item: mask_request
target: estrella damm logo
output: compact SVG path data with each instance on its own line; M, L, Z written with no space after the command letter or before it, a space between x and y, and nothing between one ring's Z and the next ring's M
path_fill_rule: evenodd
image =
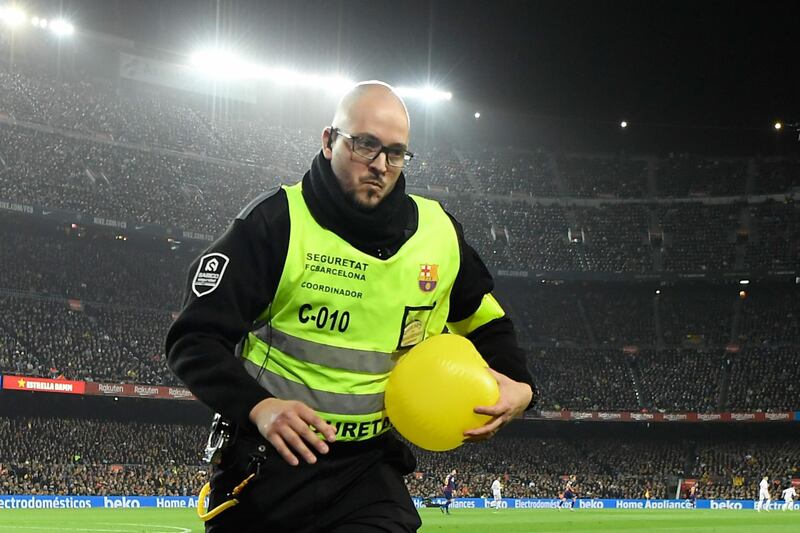
M418 280L419 282L419 288L424 292L430 292L435 289L438 281L438 265L424 264L420 266L420 271Z

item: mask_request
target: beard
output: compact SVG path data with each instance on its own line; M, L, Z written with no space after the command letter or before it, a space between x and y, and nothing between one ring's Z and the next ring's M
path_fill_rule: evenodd
M383 200L391 191L387 191L386 185L383 181L373 177L369 177L367 181L377 181L381 183L382 187L379 191L370 187L365 190L360 190L362 183L361 178L355 186L346 188L343 192L345 197L351 205L360 211L368 213L373 211L380 205Z

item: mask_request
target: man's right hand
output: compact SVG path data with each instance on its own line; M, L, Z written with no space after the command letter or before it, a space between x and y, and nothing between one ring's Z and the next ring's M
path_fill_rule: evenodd
M317 459L312 449L321 454L326 454L329 449L328 444L324 441L313 431L312 427L322 434L328 443L334 443L336 434L335 428L320 418L315 411L302 402L289 400L282 400L275 398L267 398L255 405L249 413L249 418L256 426L260 434L274 447L287 463L296 466L300 463L297 454L310 464L316 463Z

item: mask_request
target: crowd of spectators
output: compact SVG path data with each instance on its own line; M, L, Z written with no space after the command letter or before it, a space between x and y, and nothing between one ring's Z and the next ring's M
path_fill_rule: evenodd
M800 403L800 384L797 378L800 373L800 354L796 347L775 347L766 346L748 348L732 356L731 376L728 397L728 405L731 411L795 411Z
M719 347L731 341L732 328L739 291L732 287L691 286L680 288L667 287L659 290L657 297L657 307L665 346L683 346L688 348Z
M496 233L501 243L505 243L511 259L505 268L513 270L554 271L584 271L583 257L580 252L580 247L570 241L570 227L563 207L559 205L547 205L537 204L533 206L526 202L515 201L493 203L493 211L497 218L499 227L503 230Z
M702 350L723 348L732 342L750 345L773 344L796 344L800 330L800 306L797 302L798 290L795 286L775 285L745 286L693 284L656 286L614 282L549 283L523 280L499 280L496 287L496 292L518 326L519 334L531 344L549 346L598 346L618 348L633 345L640 347L667 346Z
M710 410L729 407L771 410L791 409L796 405L791 387L775 387L772 394L753 393L764 383L783 383L796 366L795 349L800 328L797 290L767 285L748 288L744 299L736 287L704 285L660 288L594 283L557 285L524 281L498 283L497 293L515 322L521 344L527 347L548 408L611 409ZM177 384L164 365L163 339L175 310L179 309L189 262L201 248L171 249L167 240L128 242L108 233L61 227L47 230L25 226L23 218L4 215L0 231L7 246L0 247L0 256L8 267L0 271L0 290L4 291L0 343L0 372L95 381ZM763 348L768 360L782 364L762 363L758 370L745 369L745 360L721 369L719 360L729 342L746 348L740 358L751 348ZM733 372L728 403L721 396L721 372ZM626 345L643 351L636 356L622 356ZM490 259L508 251L501 248Z
M767 440L763 439L748 439L739 437L732 439L714 438L696 442L693 461L692 475L699 479L699 497L755 499L760 479L765 475L769 477L771 482L770 491L773 500L778 500L787 480L797 477L800 472L800 445L796 439L775 438Z
M643 432L637 435L502 436L487 443L468 443L446 454L414 449L418 460L416 471L405 478L412 496L439 497L445 476L454 468L458 473L457 496L489 498L492 479L500 476L505 497L556 498L570 476L574 476L580 498L642 498L647 490L652 498L673 498L679 478L698 478L701 498L755 498L758 480L766 474L779 483L799 474L800 443L783 438L706 436L691 438L650 436ZM191 425L118 422L97 419L0 417L0 494L143 495L196 495L208 478L207 466L202 463L200 454L206 435L206 427Z
M777 346L796 345L800 336L800 287L790 286L773 285L754 288L746 291L747 296L742 302L742 321L738 336L741 343L754 346Z
M540 271L653 272L657 248L664 254L663 270L674 272L718 272L739 268L791 269L797 266L800 236L796 206L772 201L749 208L752 231L742 265L736 265L737 236L750 231L742 225L744 207L736 203L706 205L702 203L647 204L641 203L574 205L539 203L534 199L485 196L493 191L472 188L471 181L482 182L474 173L454 170L466 160L418 161L406 171L409 184L435 195L475 234L476 246L497 268ZM301 150L278 150L269 165L259 166L232 160L226 161L104 143L97 140L0 124L0 186L5 200L138 224L177 228L218 235L249 200L275 185L298 180L314 152L313 136L292 129L281 136L273 128L265 131L265 141L305 147ZM650 241L651 229L663 237L659 244ZM480 196L451 197L471 190Z
M745 194L747 160L742 158L731 159L709 158L702 158L694 155L682 153L676 154L671 154L657 161L656 179L659 196L672 197L703 196L741 196Z
M169 384L175 381L164 367L161 343L172 313L180 307L188 266L208 242L132 237L131 226L192 230L217 236L248 201L276 184L298 180L319 147L319 133L272 124L257 115L212 121L199 100L96 78L72 79L29 68L12 68L0 61L0 199L37 206L37 216L0 214L0 289L2 293L0 371L37 375L55 375L84 380ZM487 148L466 153L449 148L422 147L405 172L410 190L435 196L463 224L467 238L494 272L684 273L729 271L733 269L794 270L800 258L800 211L788 198L754 203L740 201L745 193L785 193L800 185L797 159L713 158L682 154L653 157L553 153L545 149ZM784 409L795 405L787 379L777 367L792 369L800 325L796 291L781 289L754 291L744 300L725 287L666 289L656 298L650 289L608 286L548 287L532 284L507 290L509 308L543 386L546 405L578 409L605 408L708 409L728 405L751 409ZM720 350L729 342L747 347L724 367L732 381L726 398L718 378ZM127 228L101 231L90 226L94 216L126 222ZM755 376L783 384L775 394L762 393ZM72 225L48 216L62 212L83 214ZM710 196L736 196L737 203L703 203ZM622 356L621 348L633 344L643 351L637 356ZM753 354L761 353L781 364L757 364ZM65 300L80 300L77 308Z
M599 286L581 292L580 298L585 309L589 326L592 330L596 343L602 346L641 345L653 345L656 341L655 318L653 308L653 292L651 288L626 287L623 291L618 286L612 285L608 287Z
M413 189L424 190L442 191L452 193L464 193L476 191L474 184L474 175L470 178L459 155L450 149L433 147L415 151L415 156L409 164L404 173L408 186ZM481 188L476 190L483 191L482 184L478 184Z
M666 492L666 477L682 474L685 453L679 443L657 443L647 440L637 442L614 438L593 439L587 443L577 438L539 437L501 437L493 440L490 444L467 444L447 454L437 454L417 449L418 472L406 478L410 493L425 497L440 496L445 476L454 468L458 471L459 487L458 494L467 497L491 497L490 487L494 478L499 476L504 486L503 495L507 497L556 498L563 489L569 476L576 475L578 491L581 497L596 498L642 498L645 488L649 487L654 498L669 497Z
M144 495L195 495L208 479L207 468L201 460L201 448L206 436L205 427L192 425L116 422L87 419L29 418L0 418L0 494L119 495L133 494Z
M280 183L275 170L232 162L221 162L188 157L155 150L142 150L0 124L0 189L5 200L47 208L64 210L123 221L218 234L250 199ZM287 180L293 182L297 175Z
M749 207L749 214L753 231L748 240L744 262L746 268L753 269L763 269L771 271L795 270L800 262L800 205L793 202L780 202L773 200L769 200L761 204L756 204Z
M549 154L543 150L529 151L519 151L504 149L485 149L478 151L473 151L467 156L460 158L460 171L471 176L476 182L477 190L486 194L503 195L518 195L548 197L559 196Z
M585 348L533 348L528 357L530 371L534 377L540 397L538 407L544 410L570 409L575 410L612 410L635 411L642 407L637 397L628 357L620 350L608 350Z
M86 495L90 496L131 495L166 496L195 496L208 479L208 467L203 466L167 465L135 465L57 464L33 462L4 464L0 461L0 494L53 495Z
M562 157L558 159L558 166L561 177L567 185L568 191L573 195L580 198L643 198L647 196L647 161L643 159L632 159L623 154L618 156L604 157Z
M99 136L124 142L164 147L180 151L188 151L220 157L229 157L229 152L213 135L206 117L184 99L161 91L140 86L126 88L113 81L99 78L71 79L63 74L57 77L40 69L9 65L0 61L0 110L16 119Z
M663 232L664 254L664 270L676 272L722 272L734 269L736 231L740 227L739 222L742 206L735 204L708 205L696 203L658 205L655 210Z
M597 272L627 272L638 273L653 271L653 255L648 239L648 229L649 213L647 208L641 204L603 204L598 206L578 209L573 207L573 212L582 233L583 246L581 247L586 258L586 263L582 270Z
M90 306L75 309L66 301L0 296L0 373L6 374L101 382L177 385L177 380L166 367L163 348L163 341L172 316L166 312Z
M124 239L112 231L94 231L90 228L74 228L54 223L43 231L36 231L30 225L30 219L5 216L0 212L0 265L0 289L40 295L119 305L176 310L181 303L190 263L201 251L203 244L184 242L176 249L166 238Z
M561 345L584 346L591 344L581 310L576 292L565 287L546 284L535 284L527 286L523 283L498 282L495 291L506 312L513 318L521 344L527 346L540 345L563 346Z
M311 156L319 147L319 133L281 127L256 113L221 119L199 97L73 72L52 73L28 64L9 66L4 55L0 63L0 113L7 117L98 139L257 165L290 174L304 171ZM586 198L648 198L648 161L654 161L655 194L666 197L707 196L739 196L744 195L749 166L754 193L785 193L799 183L797 159L760 159L707 157L688 154L669 154L663 157L635 157L625 154L554 154L543 149L514 148L487 148L463 154L445 148L421 147L409 177L409 183L465 191L547 197L565 195Z
M760 160L756 163L756 176L752 193L757 194L784 193L788 192L800 185L800 159L796 158L772 158Z
M657 351L653 350L640 350L633 358L633 363L637 369L641 388L645 395L644 403L650 410L673 411L716 412L720 410L720 392L725 370L725 358L721 350L705 351L674 348Z
M84 215L72 225L0 213L0 373L119 383L178 384L164 363L163 339L185 289L187 267L207 243L129 238L126 231L101 231L77 223L94 217L218 235L249 200L274 186L299 180L319 147L319 132L283 127L253 113L245 119L212 120L201 100L95 77L77 79L5 64L0 60L0 199ZM800 264L800 209L789 198L743 203L744 194L787 194L800 186L800 161L796 158L719 158L687 154L639 157L622 154L557 154L544 149L491 147L467 153L436 147L412 147L417 154L405 172L409 190L435 196L464 226L466 237L492 270L601 273L720 272L736 269L795 270ZM541 396L538 408L551 410L794 411L798 405L800 306L796 288L757 287L742 298L726 286L649 289L598 285L565 287L530 283L497 288L515 323ZM688 443L675 439L500 437L490 445L468 444L447 455L418 451L419 466L406 480L414 496L438 496L446 473L458 468L461 496L488 496L492 479L500 475L508 497L555 497L568 476L576 474L581 497L669 497L676 478L699 477L701 497L754 498L760 476L798 477L800 446L796 441L707 438ZM205 427L114 422L86 419L0 418L0 494L195 495L209 477L199 455L206 435ZM702 203L719 196L738 198L734 203Z
M97 465L128 464L160 466L167 465L184 465L199 466L203 464L201 454L207 435L207 427L193 425L122 422L84 418L0 417L0 462L10 463L77 464Z
M480 253L488 267L494 270L501 268L507 268L510 262L506 244L507 239L501 228L494 223L490 217L490 210L486 209L486 204L466 196L454 195L449 195L437 198L448 212L454 215L462 225L467 242Z

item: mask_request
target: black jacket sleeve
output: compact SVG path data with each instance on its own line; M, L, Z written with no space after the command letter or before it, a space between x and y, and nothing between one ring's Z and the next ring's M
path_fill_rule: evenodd
M198 296L193 290L193 280L203 258L196 259L190 268L183 310L171 326L166 339L167 360L171 369L201 401L220 414L244 427L250 424L248 416L252 406L271 395L247 373L235 356L235 347L253 327L254 322L272 300L281 275L288 245L288 206L284 192L279 190L243 212L219 239L204 252L203 257L211 253L219 253L229 259L215 289Z
M493 369L516 381L523 382L530 385L534 393L529 409L535 404L538 394L526 363L526 353L518 345L513 323L506 315L484 324L466 335L489 365ZM465 240L462 226L450 215L458 236L461 260L460 268L456 278L451 296L448 322L459 322L473 315L481 305L484 295L491 293L494 287L493 278L478 254Z

